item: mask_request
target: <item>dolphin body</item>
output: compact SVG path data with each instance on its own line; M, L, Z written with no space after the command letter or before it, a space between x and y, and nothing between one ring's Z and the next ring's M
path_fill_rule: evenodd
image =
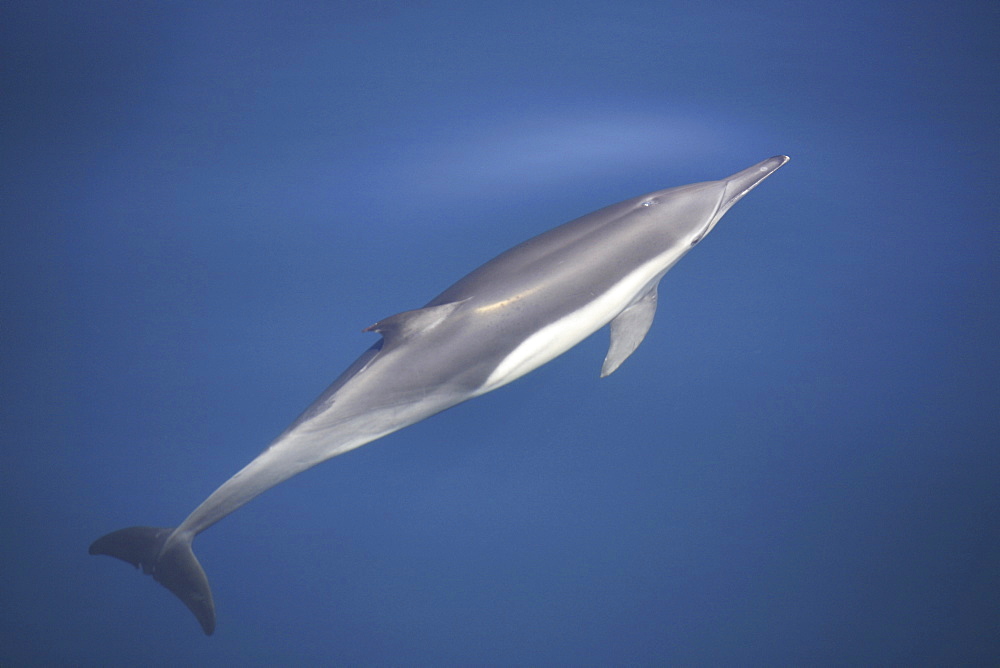
M728 209L789 159L777 155L724 179L661 190L609 206L541 234L501 254L458 281L422 308L393 315L365 329L380 333L382 338L365 352L263 452L209 496L177 528L131 527L108 534L91 544L88 552L116 557L139 567L176 595L192 611L208 636L215 628L215 609L208 581L191 548L194 537L268 489L325 460L375 440L515 380L560 355L610 322L610 345L600 376L611 374L640 345L652 323L656 307L658 283L665 273L712 229Z

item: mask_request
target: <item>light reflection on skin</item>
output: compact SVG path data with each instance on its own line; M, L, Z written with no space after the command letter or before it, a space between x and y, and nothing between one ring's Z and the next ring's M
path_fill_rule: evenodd
M479 313L489 313L506 307L536 292L540 288L536 287L524 291L513 296L496 302L478 307L474 310Z

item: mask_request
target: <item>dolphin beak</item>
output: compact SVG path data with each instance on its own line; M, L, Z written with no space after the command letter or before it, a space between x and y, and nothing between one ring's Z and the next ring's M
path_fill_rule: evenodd
M699 185L715 189L721 189L722 193L716 208L704 226L703 230L692 239L691 246L695 245L711 231L726 212L737 202L759 184L789 160L789 156L775 156L754 165L724 179Z
M767 159L722 180L725 184L725 189L716 216L716 220L737 202L754 188L788 161L790 157L781 155Z

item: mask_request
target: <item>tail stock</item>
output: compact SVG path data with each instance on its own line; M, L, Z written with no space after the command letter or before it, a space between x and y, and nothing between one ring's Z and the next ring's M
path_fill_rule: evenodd
M93 555L108 555L125 561L142 570L177 596L196 617L206 635L211 635L215 627L215 616L214 603L207 578L192 550L193 535L187 534L175 535L174 529L138 526L122 529L103 536L90 545L89 553Z

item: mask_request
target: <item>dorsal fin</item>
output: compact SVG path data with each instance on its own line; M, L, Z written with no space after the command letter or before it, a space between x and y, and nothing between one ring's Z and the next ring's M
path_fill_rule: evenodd
M387 345L391 345L395 342L429 330L437 326L460 305L465 302L463 300L399 313L381 320L363 330L367 332L379 332L384 338Z
M652 324L656 309L657 301L657 284L654 284L640 299L629 306L611 321L610 346L601 371L602 378L611 374L630 356L643 340Z

